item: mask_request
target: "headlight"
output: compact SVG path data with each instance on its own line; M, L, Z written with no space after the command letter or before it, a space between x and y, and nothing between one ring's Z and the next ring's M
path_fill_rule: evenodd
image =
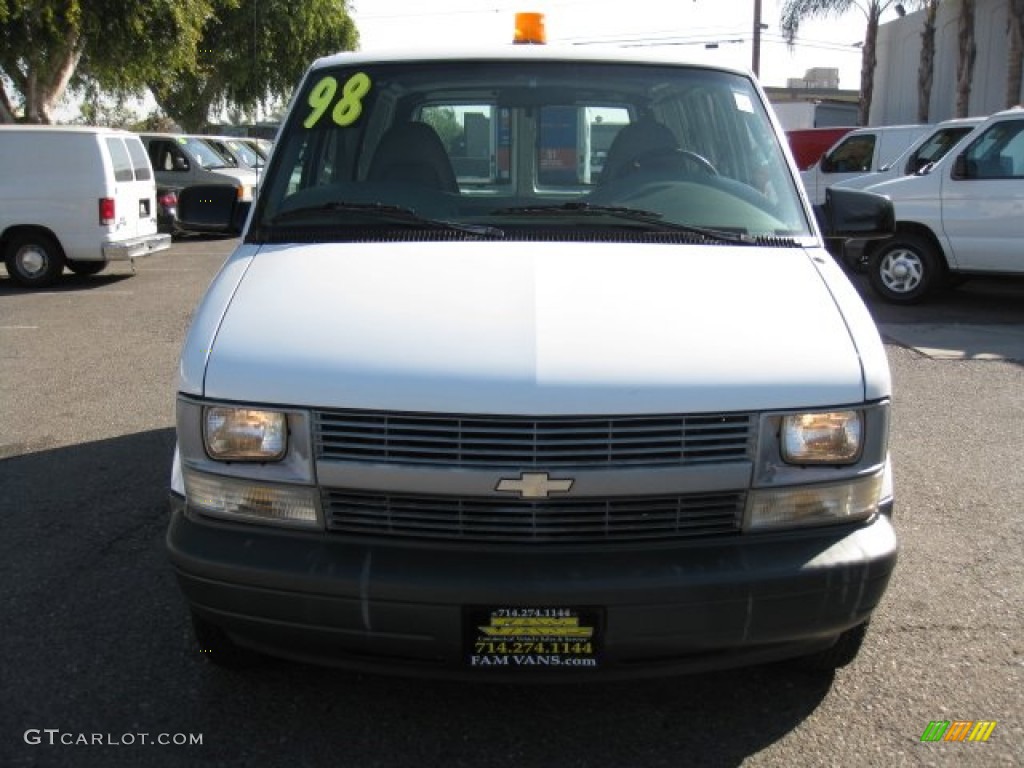
M782 422L781 449L783 460L790 464L845 464L857 462L862 449L863 424L862 415L858 410L830 412L794 414L785 416Z
M209 407L204 409L203 432L205 448L210 458L225 461L278 461L285 456L287 449L287 422L285 414L279 412L227 407Z

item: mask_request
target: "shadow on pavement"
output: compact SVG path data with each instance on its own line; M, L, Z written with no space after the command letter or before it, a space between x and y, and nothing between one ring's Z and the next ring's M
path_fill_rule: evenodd
M173 430L162 429L0 460L0 522L0 572L4 579L0 722L0 764L7 766L291 765L370 766L628 766L737 765L790 733L813 713L829 692L834 677L802 675L780 665L729 672L632 683L542 686L443 683L370 676L277 661L239 673L210 666L194 649L184 607L164 551L168 479L174 441ZM25 731L50 728L71 736L100 734L115 744L27 744ZM201 746L140 744L140 734L202 734Z

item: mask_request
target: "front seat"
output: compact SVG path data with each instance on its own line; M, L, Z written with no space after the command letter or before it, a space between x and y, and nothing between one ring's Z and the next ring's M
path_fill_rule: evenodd
M459 187L449 157L439 136L431 126L422 122L410 122L396 125L386 132L376 149L367 174L367 181L412 183L451 193L459 193Z
M640 159L646 155L669 154L678 149L678 143L671 130L664 125L650 118L645 118L620 128L608 150L600 180L602 184L612 181L627 175L640 167Z

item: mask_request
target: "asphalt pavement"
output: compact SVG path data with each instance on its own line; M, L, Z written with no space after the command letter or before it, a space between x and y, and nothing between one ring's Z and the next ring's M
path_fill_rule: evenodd
M231 673L207 663L192 642L186 610L164 552L177 354L194 305L235 241L190 239L148 259L89 278L72 277L42 293L21 292L0 268L0 623L0 766L369 766L649 768L692 766L1024 766L1024 355L1019 346L1024 320L1024 283L976 280L922 308L877 304L859 276L853 276L886 337L895 390L891 441L897 494L894 522L902 545L900 561L857 661L832 675L808 675L782 665L632 683L560 686L456 684L371 676L282 662ZM930 722L995 721L985 743L921 742Z

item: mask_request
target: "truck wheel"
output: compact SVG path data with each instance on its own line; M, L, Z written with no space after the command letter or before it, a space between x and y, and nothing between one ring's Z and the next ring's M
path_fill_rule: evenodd
M933 244L923 237L912 234L898 234L892 239L884 242L872 252L869 263L868 274L872 287L878 295L889 302L901 304L914 304L924 300L943 284L947 271L943 257L936 250Z
M65 259L60 247L52 237L43 233L30 232L13 235L5 251L5 263L10 277L25 288L41 288L52 284L59 278L63 271Z
M867 632L868 622L864 622L842 633L833 646L823 651L796 660L797 664L803 669L816 672L830 671L844 667L851 663L856 657L862 645Z
M201 655L211 663L227 669L241 669L253 667L261 663L265 657L257 653L236 645L224 630L202 618L193 612L191 616L192 625L198 649Z
M66 265L71 271L77 275L93 275L97 274L107 267L108 261L87 261L66 259Z

